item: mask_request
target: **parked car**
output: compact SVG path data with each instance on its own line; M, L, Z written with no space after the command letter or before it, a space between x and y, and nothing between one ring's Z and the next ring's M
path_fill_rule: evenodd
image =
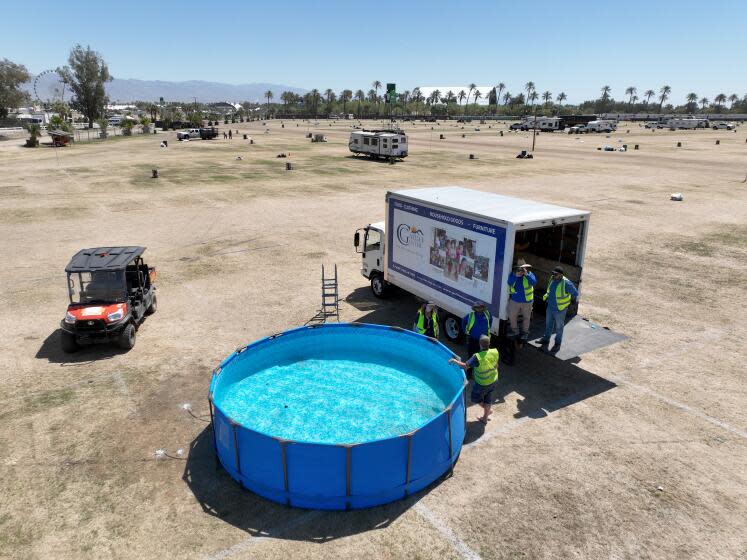
M648 129L656 129L660 128L659 123L654 121L650 122L645 123L645 128Z
M580 125L576 125L568 128L568 134L582 134L588 132L586 127L587 126L582 124Z
M177 139L180 140L199 139L208 140L216 138L218 134L218 129L213 127L207 128L195 128L177 131Z
M524 125L524 123L522 122L516 122L518 123L513 123L509 126L509 130L521 130Z
M717 122L719 123L714 123L712 127L713 130L732 130L735 128L733 124L725 122Z

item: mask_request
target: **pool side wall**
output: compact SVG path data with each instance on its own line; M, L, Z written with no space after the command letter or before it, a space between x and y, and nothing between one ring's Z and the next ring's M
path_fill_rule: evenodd
M214 437L217 456L229 475L247 489L270 500L290 506L311 509L339 510L367 508L403 498L428 486L453 468L461 450L466 431L465 383L445 410L411 433L386 439L349 445L306 443L285 440L266 435L237 424L220 410L213 401L214 388L221 370L246 349L239 349L222 363L214 372L210 390L210 402ZM339 328L351 325L335 324L310 328ZM360 325L367 329L393 329L375 325ZM429 339L397 328L405 335ZM435 342L448 355L452 354L446 347Z

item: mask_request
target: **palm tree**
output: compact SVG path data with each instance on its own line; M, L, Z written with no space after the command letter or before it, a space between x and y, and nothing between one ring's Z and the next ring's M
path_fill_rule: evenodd
M700 99L699 103L701 104L702 110L705 110L706 104L707 106L709 102L708 98L704 97Z
M310 91L315 120L317 118L318 102L320 94L318 90L316 89L312 89L311 93Z
M501 93L505 90L506 87L504 83L500 82L496 87L495 85L496 93L496 103L500 102L501 97Z
M404 112L407 113L407 110L408 102L411 96L411 94L409 90L405 90L402 94L403 106Z
M604 85L601 89L601 105L602 109L604 109L608 100L609 100L611 91L611 87L608 85Z
M372 83L372 87L375 92L375 94L377 102L377 115L379 114L380 108L380 104L378 100L378 89L382 88L382 84L380 81L376 80Z
M370 89L367 93L367 97L369 101L373 103L377 102L378 97L374 89Z
M646 99L645 103L647 106L649 102L651 97L655 96L655 92L651 89L644 91L644 96Z
M717 110L721 111L724 103L726 102L727 98L727 97L724 93L720 93L714 98L717 108Z
M267 99L267 112L269 116L270 108L270 100L273 99L273 93L271 90L267 90L264 94L264 97L268 98Z
M632 103L632 99L633 97L637 92L637 88L633 86L626 87L625 94L629 95L629 103L628 101L629 108Z
M662 110L663 104L668 98L670 93L671 93L671 87L667 85L665 85L660 88L659 96L660 104L660 111Z
M419 87L417 87L413 89L412 94L412 98L415 103L416 107L416 113L418 110L418 105L422 100L422 94Z
M331 104L334 98L335 93L334 95L333 89L329 88L325 90L324 94L326 98L326 102L327 106L326 111L328 115L330 114L331 110Z
M467 95L464 90L461 90L457 96L460 106Z
M440 90L437 89L432 92L431 96L431 104L435 104L439 102L441 94Z
M537 90L532 90L528 97L528 100L531 101L531 106L534 107L535 100L536 101L537 101L539 97L536 91Z
M352 91L348 89L344 89L340 94L340 100L342 101L343 105L343 114L346 116L343 118L347 118L346 107L347 102L351 100L352 98Z
M728 99L730 103L730 109L733 110L735 102L739 101L739 97L734 93L730 95Z
M692 110L693 107L697 108L697 105L696 105L698 97L696 93L692 92L688 93L686 97L688 108Z
M525 84L524 89L527 93L527 99L531 94L531 93L535 88L535 84L531 81L530 81Z
M465 115L469 104L469 99L473 90L477 87L475 83L471 83L470 85L469 83L469 92L467 93L467 97L465 107Z
M503 96L504 106L509 104L508 103L511 101L512 97L511 93L508 91L507 90Z
M357 113L360 118L360 112L362 102L365 100L365 93L360 89L355 92L355 98L357 102Z
M542 94L542 98L544 101L546 106L548 105L552 98L552 94L550 91L546 91Z
M455 99L455 96L452 90L449 90L446 95L446 103L448 104Z
M475 103L477 103L477 101L481 96L482 98L482 94L479 90L475 90L475 93L473 97Z
M561 105L562 107L563 100L564 102L567 98L567 96L564 92L560 92L557 97L556 99L560 107Z

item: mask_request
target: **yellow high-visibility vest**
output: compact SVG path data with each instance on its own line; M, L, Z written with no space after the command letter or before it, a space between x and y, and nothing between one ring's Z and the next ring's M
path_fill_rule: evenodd
M499 353L497 349L492 348L475 354L478 363L477 367L473 368L473 375L476 382L481 385L489 385L497 381L498 377L498 373Z
M469 335L474 325L475 321L475 312L471 311L469 315L465 331L466 334ZM491 316L489 311L485 310L484 313L487 323L488 331L490 331L491 323Z
M425 318L425 314L420 310L418 310L417 320L416 325L416 331L420 334L425 334L427 329L426 324ZM432 310L431 322L433 327L434 337L438 339L439 331L436 309Z
M525 297L526 302L533 302L534 288L529 282L525 275L522 279L523 281L523 285ZM516 293L515 282L510 287L510 294Z
M555 298L558 310L561 311L567 308L570 304L571 300L571 296L566 289L566 278L564 277L559 281L557 283L555 293ZM550 293L550 289L553 281L551 280L543 297L543 301L547 301Z

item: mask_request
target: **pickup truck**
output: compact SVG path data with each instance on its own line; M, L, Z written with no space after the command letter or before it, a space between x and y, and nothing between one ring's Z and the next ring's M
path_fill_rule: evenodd
M215 139L218 135L218 129L214 127L208 128L195 128L177 131L177 139L181 141L184 140L195 139L199 138L205 140Z

